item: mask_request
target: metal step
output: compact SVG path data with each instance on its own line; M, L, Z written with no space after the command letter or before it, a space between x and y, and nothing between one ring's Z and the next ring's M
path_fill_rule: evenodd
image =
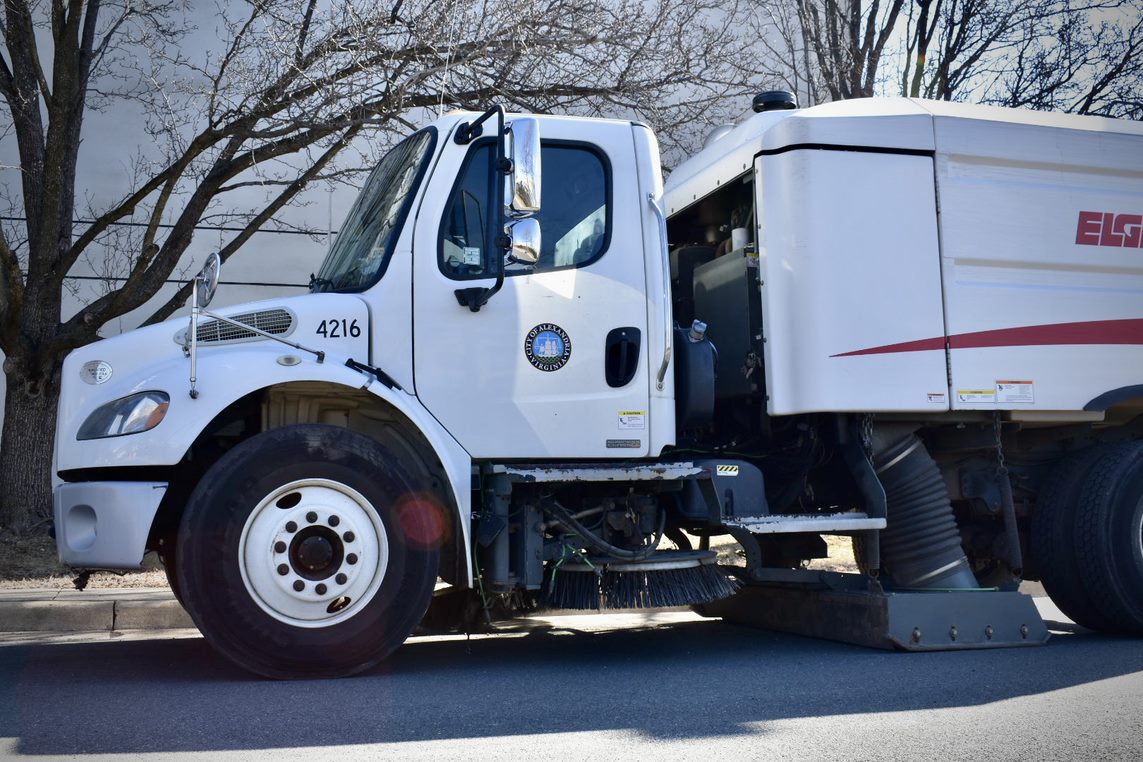
M768 534L810 532L814 533L849 532L883 529L886 527L886 518L870 518L867 514L858 512L845 512L833 514L793 514L771 515L737 518L727 518L722 521L725 526L744 529L754 534Z

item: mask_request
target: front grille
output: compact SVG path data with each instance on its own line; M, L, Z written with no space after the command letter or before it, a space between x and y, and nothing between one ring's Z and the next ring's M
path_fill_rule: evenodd
M293 330L294 316L288 311L281 308L233 315L228 319L248 325L270 335L279 336L288 334ZM197 342L202 343L212 343L229 342L260 338L257 333L216 319L199 322L197 332ZM187 341L187 332L185 328L176 335L176 342L185 345Z

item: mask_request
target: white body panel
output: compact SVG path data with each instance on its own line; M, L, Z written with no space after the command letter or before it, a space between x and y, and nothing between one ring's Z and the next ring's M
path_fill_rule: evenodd
M447 277L438 266L437 244L442 216L465 154L476 145L459 145L442 132L440 159L430 177L417 210L413 276L415 385L423 404L474 458L529 458L636 457L648 455L650 438L646 421L649 402L648 289L644 268L644 237L639 221L645 217L629 122L541 118L543 140L585 141L604 152L610 165L612 229L609 247L596 262L576 268L506 277L502 288L476 313L458 304L454 291L461 288L493 285L494 279L458 280ZM610 389L604 378L604 343L611 329L628 326L637 328L642 336L638 369L630 384ZM556 371L542 372L529 363L524 350L527 333L540 324L556 324L568 334L572 349L566 365ZM561 183L559 177L544 177L544 203L553 203ZM623 412L642 412L640 428L624 422Z
M676 213L733 179L748 156L756 159L757 244L761 256L768 408L772 415L824 411L938 411L950 409L1073 411L1099 408L1099 397L1143 384L1143 249L1135 242L1143 236L1143 125L1125 121L905 99L838 102L799 111L756 114L681 166L667 184L668 207ZM1106 216L1113 235L1102 234L1102 218L1082 224L1081 212Z
M1143 383L1143 249L1077 244L1078 215L1081 210L1143 216L1143 124L1049 114L1025 123L995 120L1009 112L982 108L960 111L934 104L938 183L942 216L942 255L954 409L997 409L1080 410L1102 393ZM1129 339L1134 334L1135 344L1102 343L1118 336ZM1004 381L1032 382L1012 386Z
M758 158L756 187L761 188L759 251L769 414L867 410L932 412L948 409L944 352L918 352L840 357L860 347L917 340L943 332L936 215L932 191L932 160L924 156L814 150L792 150Z

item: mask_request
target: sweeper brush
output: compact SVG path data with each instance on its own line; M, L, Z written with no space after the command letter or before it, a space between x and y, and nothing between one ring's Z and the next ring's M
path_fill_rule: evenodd
M685 606L711 602L731 596L739 585L716 565L717 555L711 551L659 551L642 560L620 561L590 558L555 565L551 573L546 603L554 608L573 609L617 609Z

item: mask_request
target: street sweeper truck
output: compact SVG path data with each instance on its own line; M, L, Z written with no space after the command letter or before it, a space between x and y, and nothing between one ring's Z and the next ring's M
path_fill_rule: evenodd
M79 568L133 569L150 549L164 562L174 592L214 649L244 668L271 677L350 675L380 662L419 627L462 627L539 607L594 609L682 606L747 624L907 651L1043 644L1049 633L1019 581L1040 580L1059 608L1085 628L1143 635L1143 124L911 99L856 100L798 109L788 93L762 93L750 118L712 132L705 147L663 179L652 130L631 121L488 113L450 113L396 145L371 173L305 295L211 310L220 264L213 256L196 279L189 317L129 332L74 351L65 362L58 421L55 529L61 560ZM857 574L811 568L826 553L825 534L853 538Z

